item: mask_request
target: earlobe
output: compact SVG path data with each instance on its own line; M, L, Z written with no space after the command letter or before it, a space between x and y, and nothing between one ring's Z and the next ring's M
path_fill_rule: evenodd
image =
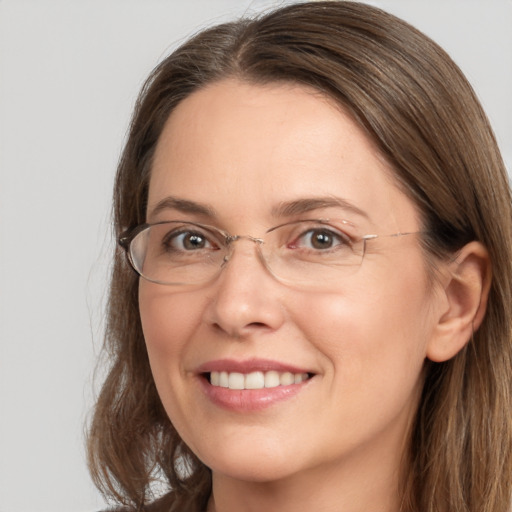
M480 242L470 242L459 251L455 260L447 265L447 272L442 291L444 301L443 310L440 314L432 336L427 347L427 357L434 362L443 362L453 357L464 347L481 324L485 315L492 276L491 263L487 249Z

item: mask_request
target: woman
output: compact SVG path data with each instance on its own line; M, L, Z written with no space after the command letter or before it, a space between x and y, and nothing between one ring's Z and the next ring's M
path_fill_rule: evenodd
M508 512L511 486L510 376L511 372L511 202L506 173L489 124L472 90L458 68L436 44L405 23L377 9L359 3L330 1L292 5L252 20L242 20L203 31L158 65L141 93L119 168L115 190L115 227L120 241L111 286L107 347L113 363L97 404L90 432L89 453L93 477L104 492L132 510L183 511L279 510ZM164 485L162 499L152 492L155 480Z

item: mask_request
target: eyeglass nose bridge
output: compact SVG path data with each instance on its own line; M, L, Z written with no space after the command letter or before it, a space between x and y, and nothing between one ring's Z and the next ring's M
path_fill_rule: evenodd
M255 237L248 235L227 235L225 241L227 252L224 256L222 261L221 268L223 268L230 260L232 256L234 251L234 247L233 242L245 239L255 243L257 248L258 257L263 264L265 268L267 268L267 264L261 251L260 246L264 244L264 240L260 238Z

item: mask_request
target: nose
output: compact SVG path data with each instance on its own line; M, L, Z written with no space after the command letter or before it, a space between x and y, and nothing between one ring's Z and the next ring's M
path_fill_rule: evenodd
M248 237L238 237L231 245L231 250L225 260L222 272L212 285L212 297L208 307L207 320L214 328L225 333L230 337L238 339L243 339L255 334L274 331L280 327L284 320L284 307L281 301L284 287L270 274L265 265L258 247L262 241Z

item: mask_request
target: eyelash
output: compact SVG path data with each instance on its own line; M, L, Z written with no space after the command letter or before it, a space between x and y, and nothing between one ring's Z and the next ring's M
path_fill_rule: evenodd
M313 227L299 234L289 246L299 248L300 241L308 237L306 244L310 245L314 245L315 241L314 236L320 237L324 236L333 244L328 247L318 247L314 248L321 251L334 250L338 247L349 247L352 245L352 241L348 235L339 232L323 225L319 227ZM316 240L320 242L320 239Z
M326 224L316 224L302 230L296 234L292 231L287 235L283 246L291 249L302 250L317 250L320 252L324 252L342 247L351 247L354 241L345 233L339 231ZM190 229L175 229L164 236L162 240L162 245L167 253L176 251L187 252L195 252L195 250L217 250L223 245L223 241L215 241L215 237L213 233L207 233L199 229L194 230ZM322 243L321 237L324 236L329 245L328 247L312 247L315 243L315 236L320 237L316 240ZM192 247L186 247L187 241L191 241L197 236L200 240L200 244ZM176 247L177 244L183 247ZM285 225L280 228L287 227Z
M183 248L176 248L175 244L182 236L182 241L185 241L186 238L190 239L195 236L200 238L206 242L207 244L212 246L213 250L219 249L219 246L212 241L213 237L206 234L200 231L201 230L194 231L187 229L183 230L174 230L166 234L166 235L162 240L162 245L167 252L180 251L187 252L187 250Z

